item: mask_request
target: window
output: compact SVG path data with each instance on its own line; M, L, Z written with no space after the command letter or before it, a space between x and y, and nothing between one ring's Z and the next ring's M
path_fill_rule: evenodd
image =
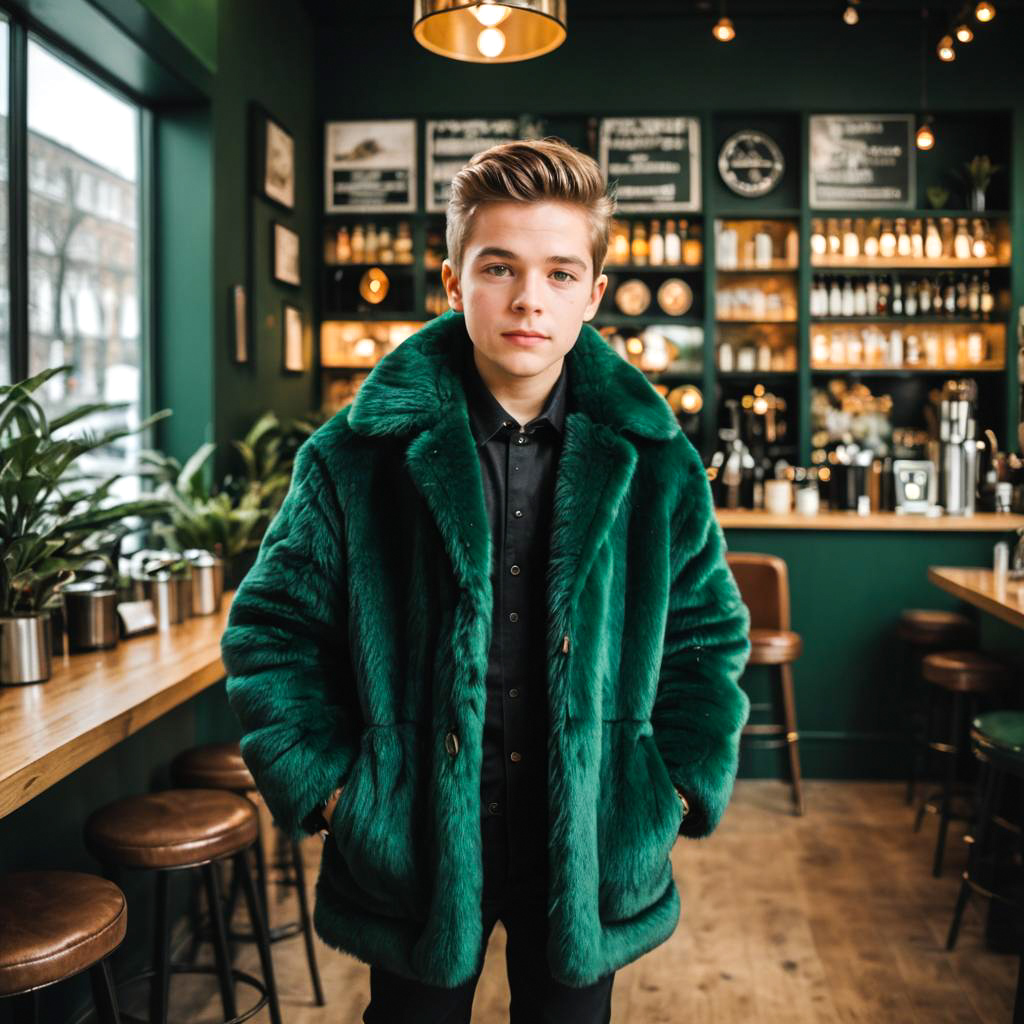
M48 413L56 416L79 404L90 402L130 403L125 409L92 417L73 426L98 431L139 423L142 413L144 355L140 294L140 151L141 109L71 65L32 36L27 44L27 371L30 376L50 367L69 363L72 369L49 380L40 396ZM143 444L140 435L128 435L109 450L82 460L82 468L95 473L115 473ZM126 497L139 491L137 479L119 490Z
M10 254L8 218L8 183L10 178L8 152L9 101L8 95L9 67L9 26L7 20L0 20L0 118L3 124L0 133L0 385L10 384L11 349L9 270Z

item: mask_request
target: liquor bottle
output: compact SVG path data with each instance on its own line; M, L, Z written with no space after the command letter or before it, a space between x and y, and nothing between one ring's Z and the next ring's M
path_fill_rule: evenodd
M878 285L878 315L884 317L889 315L890 305L890 287L888 281L884 278L880 278Z
M788 266L793 267L797 267L799 260L799 237L797 231L794 227L790 227L786 233L784 246L785 252L785 259Z
M660 266L664 263L665 251L664 237L661 232L661 225L659 220L653 220L651 223L651 229L649 247L649 257L650 265L655 266Z
M865 287L865 294L867 315L874 316L878 314L878 293L876 279L873 276L868 278Z
M903 337L902 332L899 328L895 328L890 331L888 349L888 362L890 367L899 368L903 366L904 360Z
M954 245L953 222L952 218L946 217L940 218L940 232L942 243L942 258L947 259L954 259Z
M929 281L926 277L921 280L919 292L919 305L921 314L926 316L930 314L932 303L932 289Z
M956 293L952 275L948 275L946 286L943 293L943 302L944 310L947 315L953 315L956 311Z
M885 259L891 259L895 256L896 250L896 237L892 229L892 225L890 221L884 221L879 239L879 256Z
M954 253L954 257L959 260L967 260L971 258L971 240L968 235L967 230L967 219L962 217L957 219L957 223L953 246Z
M879 224L877 220L870 221L866 230L864 241L862 248L865 257L872 259L878 258L879 252L879 240L878 236Z
M913 317L917 315L918 307L918 287L917 282L912 280L908 282L904 304L904 312L907 317Z
M971 246L971 251L973 256L978 259L983 259L991 254L983 223L981 219L975 219L973 223L973 238Z
M837 219L830 217L827 221L827 231L828 253L831 259L840 259L842 252L842 243Z
M827 242L824 232L823 221L817 217L812 220L812 226L810 238L810 249L812 257L820 257L827 255Z
M356 224L352 232L351 239L352 261L358 263L364 262L365 256L365 234L362 224Z
M645 225L639 221L633 224L633 231L631 247L631 257L633 265L644 266L648 264L649 248Z
M413 263L413 241L411 235L411 228L408 221L402 221L398 223L397 235L394 246L395 250L395 262L402 264L409 264Z
M902 316L904 313L902 291L902 285L899 278L893 278L891 288L891 315L896 316Z
M394 263L394 252L390 229L387 225L383 225L378 236L378 261L382 263Z
M676 231L676 223L674 219L670 219L666 221L664 241L664 256L666 264L677 265L681 262L681 251L680 238Z
M924 256L924 238L922 230L922 222L920 218L915 218L912 223L911 242L911 255L913 259L922 259Z
M968 312L976 318L980 311L980 304L981 286L979 281L978 274L973 274L968 287Z
M925 243L925 257L930 260L937 260L941 258L943 247L941 238L934 220L929 217L927 224Z
M901 258L906 258L911 256L911 240L906 229L906 220L903 218L898 218L896 222L896 254Z
M378 261L378 236L376 226L373 222L369 222L366 230L364 256L366 262L372 263Z
M813 276L809 302L809 312L812 317L818 317L823 316L821 302L821 279L817 276Z
M852 226L852 220L849 218L845 218L842 223L842 254L844 259L851 262L855 261L859 257L860 251L859 239Z
M853 316L855 312L855 299L851 279L846 277L842 292L841 315L845 317Z
M766 230L762 229L755 234L753 239L754 245L754 265L760 269L770 269L772 264L773 254L773 241L771 236Z
M854 315L861 317L867 316L867 309L866 292L863 279L858 279L857 283L854 290Z
M348 263L352 261L352 247L348 227L343 224L339 229L337 235L335 251L335 258L338 263Z
M842 293L838 277L833 277L830 285L829 292L828 314L832 317L837 317L842 315Z
M611 250L614 264L621 265L629 263L630 255L630 248L629 227L628 223L620 220L614 220L612 227L612 239Z
M987 317L994 310L994 296L991 289L988 270L984 270L983 275L979 304L981 313Z
M958 315L965 315L968 311L968 285L966 280L961 277L956 283L956 311Z
M685 221L680 221L683 236L682 247L683 264L689 266L699 266L703 260L702 244L698 226L689 231Z

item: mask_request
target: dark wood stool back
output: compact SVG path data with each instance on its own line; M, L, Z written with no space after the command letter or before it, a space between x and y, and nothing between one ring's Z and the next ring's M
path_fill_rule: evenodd
M728 552L727 559L751 616L751 629L790 630L790 596L787 565L784 560L776 556L757 553L736 553Z

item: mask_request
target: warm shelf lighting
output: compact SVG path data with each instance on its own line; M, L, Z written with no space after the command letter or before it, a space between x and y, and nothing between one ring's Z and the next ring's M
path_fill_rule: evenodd
M855 4L856 3L851 2L846 7L843 14L843 20L848 26L853 26L859 23L859 13Z
M965 44L970 43L974 37L973 31L965 21L956 26L954 33L958 41Z
M980 22L987 23L994 19L996 12L994 4L987 2L979 2L975 9L975 17Z
M949 35L945 35L939 41L937 47L937 53L940 59L945 62L950 62L955 60L955 51L953 45L953 38Z
M924 151L931 150L935 144L935 137L931 122L931 117L924 120L917 130L915 141L918 149Z
M452 0L414 0L413 35L420 44L432 52L451 59L482 63L502 63L531 59L551 52L563 43L567 35L566 0L483 0L470 6L453 7Z
M736 33L732 21L726 17L721 17L712 29L712 33L715 39L723 43L732 41L735 37Z

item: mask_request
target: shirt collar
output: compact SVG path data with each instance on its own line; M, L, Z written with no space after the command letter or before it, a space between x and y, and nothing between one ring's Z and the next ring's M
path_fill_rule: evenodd
M507 424L517 426L515 418L504 409L483 381L475 364L471 342L463 353L463 377L470 419L477 445L483 445ZM546 422L559 433L563 432L566 407L567 376L564 359L561 371L539 415L524 426L527 430Z

